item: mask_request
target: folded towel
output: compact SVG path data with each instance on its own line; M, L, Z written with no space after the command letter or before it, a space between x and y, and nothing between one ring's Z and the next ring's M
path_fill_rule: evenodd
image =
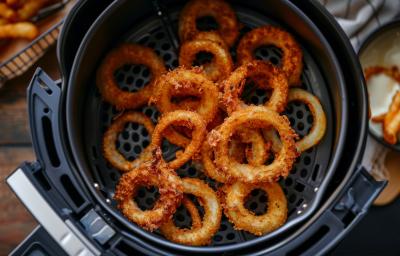
M319 0L337 20L340 25L349 37L354 48L357 50L364 39L374 30L378 27L397 17L400 17L400 0Z

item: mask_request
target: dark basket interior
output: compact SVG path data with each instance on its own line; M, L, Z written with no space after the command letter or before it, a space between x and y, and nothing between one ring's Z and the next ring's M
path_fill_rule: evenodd
M288 178L280 181L288 200L288 223L312 210L310 206L314 201L321 184L326 176L333 146L333 112L331 99L325 81L313 56L303 47L304 61L304 67L302 75L302 87L317 96L321 101L327 117L327 130L324 138L319 145L303 153L298 159ZM102 101L93 79L92 90L87 100L84 129L85 129L86 152L90 162L93 178L102 192L105 198L109 198L114 206L113 195L120 176L119 172L105 161L102 155L102 141L103 133L119 113L110 105ZM139 43L153 48L164 60L167 68L172 69L178 66L177 55L172 45L165 28L156 16L132 28L123 41ZM148 133L140 124L129 124L118 137L117 146L121 153L128 159L133 160L150 141ZM122 89L132 91L138 90L149 81L150 77L148 69L142 66L135 66L127 65L118 70L115 76ZM295 102L289 104L284 114L288 116L292 126L300 136L307 134L312 124L312 116L306 105ZM221 227L218 233L214 236L212 245L232 244L252 239L255 237L247 232L235 231L231 224L223 217ZM279 25L266 17L247 9L235 8L240 21L243 25L242 32L267 24ZM263 192L255 190L246 203L247 207L257 213L262 212L265 208L265 202L268 200ZM156 199L157 190L153 188L147 189L143 188L138 191L137 200L140 207L149 208ZM279 64L281 55L280 51L273 47L264 47L256 51L257 58L268 60L275 64ZM207 180L213 187L215 182L205 178L200 166L188 163L177 172L181 176L196 177ZM184 208L180 208L174 217L177 225L182 227L190 226L190 217ZM264 91L256 90L247 94L247 100L256 104L262 102L265 97ZM164 155L167 159L174 156L177 147L166 142L163 146ZM156 121L159 114L155 107L143 107L142 112ZM177 31L178 11L171 11L170 16L172 21L173 31ZM213 26L206 20L202 26Z

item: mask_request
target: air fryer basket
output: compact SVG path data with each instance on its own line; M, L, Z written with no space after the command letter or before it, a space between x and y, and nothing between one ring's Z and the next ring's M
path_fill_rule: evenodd
M157 234L147 232L127 220L116 208L112 200L113 192L119 174L102 159L101 148L101 140L103 132L110 123L111 116L118 114L109 106L103 104L95 85L95 74L98 64L107 52L119 43L126 41L135 41L155 47L172 68L175 54L172 49L168 38L175 38L169 26L176 27L177 14L183 3L179 1L163 2L170 4L173 8L168 9L169 20L162 9L158 18L152 1L115 1L97 19L87 33L76 56L68 81L68 87L63 86L66 115L65 119L69 146L76 168L98 205L121 227L132 234L163 246L180 250L182 249L192 251L191 247L171 243ZM287 191L290 204L290 217L288 222L281 228L264 236L255 238L245 233L235 233L225 221L221 227L226 231L216 235L213 246L197 248L203 252L220 251L241 249L265 242L288 230L311 215L320 203L327 185L337 166L343 149L347 125L347 97L339 65L330 46L316 27L302 12L289 2L276 0L267 3L255 1L233 5L246 29L268 23L281 25L296 37L302 46L305 53L305 71L303 75L303 87L311 91L320 98L328 117L328 132L322 143L299 158L296 169L283 186ZM119 148L128 158L133 156L136 148L136 154L147 141L140 127L129 125L119 138ZM117 77L126 90L133 89L135 84L144 84L148 72L140 67L131 67L127 66L118 71ZM308 110L302 105L292 104L288 111L295 126L302 134L310 127ZM279 61L279 51L272 49L260 49L259 55L269 56L273 62ZM143 206L151 204L154 199L155 190L141 192ZM258 209L266 197L260 193L248 203L250 208ZM178 173L195 176L202 173L186 166L187 170ZM183 213L176 217L183 226L188 219ZM155 111L145 107L144 112L154 117ZM256 90L253 100L261 100ZM135 137L140 133L139 140Z
M327 116L327 134L319 145L303 153L298 160L288 178L280 181L288 200L288 221L294 220L299 216L311 212L312 208L308 207L310 203L314 203L317 190L328 175L326 166L328 166L332 149L332 134L333 127L331 101L326 84L315 61L308 52L306 48L303 48L304 58L304 70L302 76L302 87L316 95L321 101ZM107 198L112 199L114 191L121 174L102 157L102 139L104 131L120 113L107 103L103 102L94 82L90 87L94 90L88 94L85 121L86 152L92 159L90 163L94 178ZM152 48L163 58L168 68L172 69L178 66L177 54L166 31L158 17L155 16L132 28L124 41L143 44ZM150 139L146 129L141 125L130 123L118 137L117 146L120 152L129 160L134 160L148 143ZM148 68L141 66L126 65L116 72L115 77L122 89L130 91L137 91L150 80ZM290 103L286 111L292 126L302 136L308 133L312 124L312 116L305 104L297 103ZM224 218L220 230L214 237L212 245L219 245L235 243L255 238L247 232L234 230L228 220ZM236 8L238 18L244 25L243 32L267 24L279 25L266 17L247 9L241 8ZM266 203L266 196L256 190L252 194L247 203L249 208L257 213L261 213ZM155 200L156 189L149 190L141 189L138 193L137 199L139 206L150 209ZM195 164L187 163L177 172L181 177L185 176L205 179L200 166ZM280 60L280 51L275 48L267 47L258 50L257 57L278 64ZM183 208L175 214L177 226L190 226L190 216ZM253 103L258 104L262 102L265 97L265 93L257 90L246 97ZM156 123L159 113L155 107L145 106L141 111L151 118ZM177 147L168 143L163 144L165 159L173 157ZM179 11L170 12L173 30L177 31L178 16Z

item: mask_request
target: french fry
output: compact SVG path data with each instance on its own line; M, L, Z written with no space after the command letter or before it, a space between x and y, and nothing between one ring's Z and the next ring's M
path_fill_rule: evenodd
M27 22L20 22L18 23L1 25L0 28L0 39L6 39L21 38L33 40L39 33L38 29L37 28L34 24Z
M19 8L17 12L20 20L23 21L29 20L31 18L36 15L39 10L50 2L50 0L26 0L25 2L20 9Z
M382 123L384 121L386 114L387 113L383 113L372 117L371 120L376 123Z
M384 74L390 77L400 83L400 72L397 66L388 67L378 66L373 66L365 69L364 73L365 77L365 80L368 81L372 76L383 73Z
M21 4L20 1L21 0L7 0L5 1L7 5L12 6L19 6Z
M0 3L0 17L4 18L4 19L12 21L13 19L14 21L17 16L17 13L5 3Z
M386 141L391 144L396 144L397 142L397 134L399 133L400 127L400 91L398 91L394 97L387 113L384 119L383 126L383 133L385 141Z

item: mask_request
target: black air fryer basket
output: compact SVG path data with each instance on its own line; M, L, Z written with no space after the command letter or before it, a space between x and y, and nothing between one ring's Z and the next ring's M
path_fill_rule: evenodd
M81 1L71 12L65 23L58 47L58 55L63 78L61 83L54 82L41 70L36 71L28 91L28 95L32 136L38 162L24 164L8 179L8 183L42 225L13 254L29 255L32 245L41 246L41 250L63 250L69 254L86 253L90 255L105 253L121 255L144 254L187 254L191 253L240 254L316 254L329 250L364 214L384 184L375 181L359 164L365 145L367 121L366 94L358 62L348 40L333 19L319 4L312 1L231 1L243 27L242 32L267 24L281 26L293 34L302 46L304 66L302 77L302 87L316 95L321 101L327 117L327 132L321 143L300 156L288 178L280 182L288 200L288 221L284 226L273 232L260 237L234 229L224 216L220 229L209 246L194 247L175 244L163 238L158 232L150 233L130 222L117 210L113 197L115 188L120 176L119 172L107 163L102 156L102 135L119 111L103 101L95 84L95 74L98 64L108 51L122 42L134 42L151 47L163 58L168 68L177 68L178 39L176 35L178 16L184 2L180 1ZM126 158L134 159L149 142L149 136L142 125L129 124L118 138L117 147ZM149 72L145 67L127 65L117 71L115 77L122 88L129 91L139 90L149 79ZM311 127L312 117L306 105L295 103L289 105L285 113L298 134L305 135ZM257 57L279 65L281 53L277 48L265 47L256 51ZM157 190L140 189L136 199L141 207L150 207L156 199ZM178 171L178 175L204 179L213 187L213 181L205 178L200 168L188 163ZM254 190L246 205L256 212L261 211L267 199L263 193ZM189 225L190 217L184 209L179 209L174 216L177 225L183 227ZM246 98L254 104L262 102L266 95L257 90ZM173 157L177 147L166 142L163 146L165 159ZM142 112L156 121L159 112L153 107L143 107ZM54 246L40 242L50 235L54 241ZM212 26L206 22L200 26Z

